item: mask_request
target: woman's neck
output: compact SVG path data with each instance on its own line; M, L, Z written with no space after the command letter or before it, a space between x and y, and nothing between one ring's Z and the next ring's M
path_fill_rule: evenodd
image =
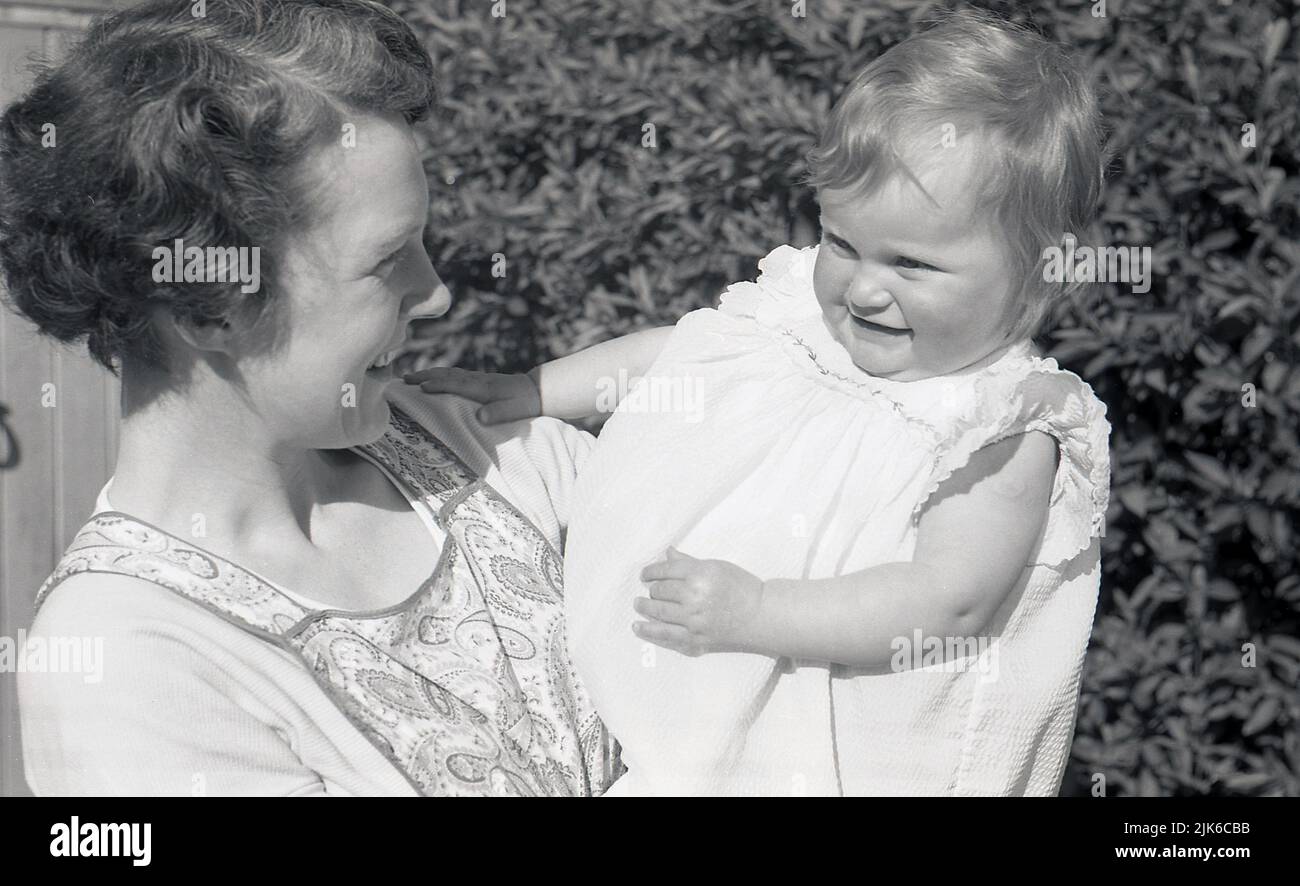
M311 538L312 517L319 507L344 496L342 480L348 475L339 468L355 460L350 452L295 447L272 438L250 407L236 398L228 383L197 383L182 396L159 389L151 379L123 373L118 459L110 492L113 508L188 535L197 524L235 545L262 538Z

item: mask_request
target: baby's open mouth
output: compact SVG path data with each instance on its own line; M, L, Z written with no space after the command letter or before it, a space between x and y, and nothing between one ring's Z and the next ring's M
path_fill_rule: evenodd
M887 326L863 319L850 313L850 316L853 322L857 327L870 331L896 336L903 336L908 334L912 330L904 327L902 328Z

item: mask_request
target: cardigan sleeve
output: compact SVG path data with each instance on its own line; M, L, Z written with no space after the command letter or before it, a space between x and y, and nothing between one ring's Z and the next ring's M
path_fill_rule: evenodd
M277 655L279 651L168 591L126 577L88 573L69 578L45 601L27 638L25 662L37 666L18 675L25 776L36 795L326 795L327 785L295 752L295 730L276 710L270 679L259 686L250 662L239 660L245 644L261 644L260 655ZM80 662L75 670L56 665L55 643L67 648L79 648ZM45 662L37 665L37 647L46 652Z

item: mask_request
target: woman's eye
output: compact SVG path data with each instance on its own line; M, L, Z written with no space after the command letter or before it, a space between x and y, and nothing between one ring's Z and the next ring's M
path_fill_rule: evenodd
M375 268L375 272L382 272L388 269L397 261L401 253L400 249L381 261Z

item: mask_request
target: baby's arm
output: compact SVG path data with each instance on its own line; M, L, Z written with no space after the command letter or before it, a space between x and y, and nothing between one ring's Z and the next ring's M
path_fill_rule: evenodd
M542 415L563 419L579 419L598 414L601 397L622 390L623 386L609 383L623 370L630 379L644 375L663 348L673 326L649 329L613 339L541 365L521 375L477 372L456 369L436 368L408 374L403 379L429 393L453 393L484 404L478 416L486 425Z
M578 419L597 414L600 395L611 390L608 380L617 379L619 370L624 370L629 378L642 377L659 355L674 327L668 326L649 329L612 339L567 356L540 365L529 372L540 392L541 414L564 419Z
M676 553L644 570L652 596L637 601L635 609L650 620L634 626L639 637L690 654L717 651L737 651L831 662L858 668L887 667L897 652L897 638L911 638L917 629L927 638L970 637L985 627L1018 581L1046 519L1055 470L1056 444L1047 434L1032 432L984 447L940 487L921 516L913 561L888 563L843 576L814 580L760 580L731 563L690 558Z

